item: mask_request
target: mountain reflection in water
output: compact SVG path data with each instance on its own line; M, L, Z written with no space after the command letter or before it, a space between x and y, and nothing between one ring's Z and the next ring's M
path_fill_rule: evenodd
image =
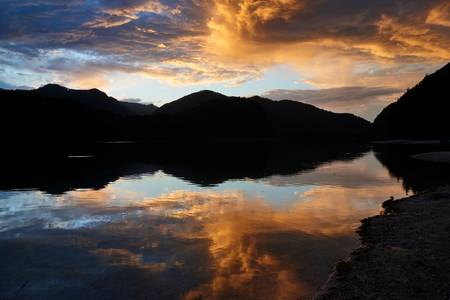
M379 212L381 203L391 196L400 197L406 194L402 181L392 177L371 151L363 154L343 151L336 155L327 155L325 160L299 159L291 163L248 164L235 171L218 162L224 169L214 169L191 162L167 165L162 161L133 161L120 164L86 157L42 171L46 176L33 180L24 173L23 181L17 180L20 166L7 181L2 181L0 199L0 298L35 299L58 299L63 298L104 299L293 299L310 297L326 280L336 262L346 257L359 243L355 231L361 219ZM64 167L75 172L69 174L62 172Z

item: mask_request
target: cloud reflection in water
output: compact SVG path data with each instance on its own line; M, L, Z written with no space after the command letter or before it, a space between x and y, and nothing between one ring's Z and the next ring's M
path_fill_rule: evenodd
M361 219L379 212L381 202L390 197L405 195L400 183L389 177L388 173L374 158L372 153L352 161L329 163L316 169L291 176L272 176L261 180L228 182L211 188L197 187L160 173L140 178L122 179L100 190L75 190L60 196L51 196L36 192L12 192L0 202L0 243L7 243L5 255L11 255L14 260L21 260L21 254L43 261L47 259L63 266L71 264L67 255L78 256L82 262L75 267L81 274L89 269L88 263L98 271L89 271L93 277L85 276L82 282L95 287L86 297L105 297L119 291L126 297L148 296L157 291L162 298L209 299L292 299L310 296L326 279L335 263L348 255L358 242L354 231ZM49 278L30 278L30 294L33 288L48 286L55 288L55 296L59 289L48 283ZM5 269L13 274L4 285L4 290L12 289L18 276L12 264ZM63 281L66 293L72 282L56 269L52 269L54 276ZM28 243L35 245L31 253L16 251ZM59 248L64 249L66 256L51 253ZM115 284L123 279L127 282L126 286ZM158 185L152 186L152 180L160 180ZM45 274L46 266L41 266L41 274ZM279 199L283 205L276 205Z

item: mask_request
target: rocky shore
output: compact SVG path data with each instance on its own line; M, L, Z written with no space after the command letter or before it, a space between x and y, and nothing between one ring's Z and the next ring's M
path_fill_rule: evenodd
M384 212L380 215L362 220L362 224L358 232L361 238L362 246L353 252L349 259L336 264L335 271L322 289L315 297L316 300L341 299L450 299L450 187L443 187L436 190L398 200L389 200L383 203Z

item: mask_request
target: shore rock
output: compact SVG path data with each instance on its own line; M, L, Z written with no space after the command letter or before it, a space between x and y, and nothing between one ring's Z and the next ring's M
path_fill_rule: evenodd
M383 214L363 220L359 232L361 238L362 246L353 252L349 260L337 264L334 272L326 284L314 299L320 300L339 299L437 299L449 300L450 295L450 187L444 187L437 190L399 200L388 200L384 206L386 210Z

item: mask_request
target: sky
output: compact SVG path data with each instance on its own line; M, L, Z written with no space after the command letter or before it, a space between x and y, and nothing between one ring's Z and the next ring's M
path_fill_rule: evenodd
M371 120L386 105L395 100L409 87L413 86L426 74L437 70L450 60L450 3L446 0L380 0L372 1L348 0L155 0L0 0L0 88L35 88L48 83L58 83L71 88L98 88L118 99L139 99L143 102L161 105L195 91L207 89L235 96L259 95L275 99L288 99L307 102L332 111L354 113Z

